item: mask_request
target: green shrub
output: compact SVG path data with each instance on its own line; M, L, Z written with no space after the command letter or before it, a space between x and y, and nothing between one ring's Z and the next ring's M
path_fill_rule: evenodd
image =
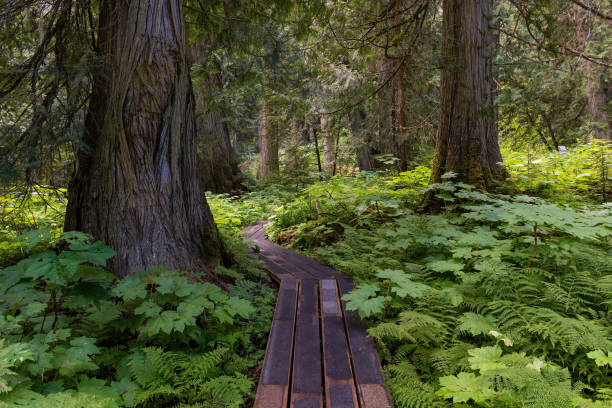
M176 271L159 268L149 268L129 277L118 279L103 269L106 260L115 254L111 249L81 233L71 232L60 234L58 238L36 232L20 237L25 252L43 246L46 250L37 252L0 272L0 331L3 336L0 346L0 406L13 407L23 406L110 407L164 406L197 403L212 407L241 407L251 398L254 382L248 374L263 358L263 346L272 316L274 297L272 290L255 282L238 279L225 291L211 283L189 280ZM246 270L240 267L236 275Z

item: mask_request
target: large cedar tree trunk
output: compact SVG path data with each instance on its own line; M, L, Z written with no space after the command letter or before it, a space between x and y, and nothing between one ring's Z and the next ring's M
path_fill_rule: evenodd
M457 173L456 179L485 189L490 186L494 180L503 178L505 174L503 167L498 164L502 159L498 142L497 117L494 105L494 92L493 61L496 45L496 36L492 14L493 0L444 0L443 9L443 55L445 59L442 69L440 90L441 94L439 126L435 143L435 153L430 183L440 182L443 174L451 171ZM433 196L425 196L424 208L431 206Z
M114 248L117 254L111 261L110 267L117 275L126 275L151 265L164 265L192 271L206 267L223 253L218 233L204 195L197 162L195 139L194 97L185 52L184 20L181 0L103 0L100 5L99 36L99 53L104 63L104 74L96 77L86 122L86 149L79 151L75 175L69 189L69 199L64 230L80 230L91 234Z

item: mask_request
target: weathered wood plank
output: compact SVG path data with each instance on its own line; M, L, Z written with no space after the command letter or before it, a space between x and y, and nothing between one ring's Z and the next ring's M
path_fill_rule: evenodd
M280 284L282 280L287 279L296 279L296 277L288 272L288 271L265 257L260 255L260 259L263 261L266 268L274 280Z
M320 279L342 277L341 273L333 269L321 264L314 260L296 252L270 242L258 236L255 242L260 248L265 248L269 251L271 251L289 261L296 267L301 269Z
M329 275L313 268L308 267L301 263L301 261L295 257L296 253L280 246L265 240L256 240L256 244L260 249L260 254L268 258L276 257L273 260L281 265L291 265L291 271L296 273L307 274L311 277L322 279L330 278Z
M262 256L280 266L287 270L297 279L314 279L315 277L305 272L301 269L294 266L290 263L288 263L283 259L281 255L266 250L261 252L261 256Z
M392 406L390 395L384 384L385 384L376 349L367 335L367 326L366 322L360 319L356 311L347 311L345 306L346 302L342 301L342 305L351 356L360 402L362 408L386 408ZM340 291L340 297L349 292L353 289L353 283L348 279L344 278L336 280Z
M322 382L321 349L318 304L318 283L315 279L301 280L298 301L298 311L296 323L291 396L292 402L290 406L295 408L311 406L319 408L323 405Z
M265 227L265 223L257 223L243 229L241 232L242 235L248 238L251 238L253 234L257 233L260 230Z
M358 408L358 401L351 366L350 353L345 332L344 323L337 294L336 284L334 280L320 280L320 297L321 311L323 356L326 403L326 408Z
M270 274L280 285L276 308L254 406L258 408L322 408L324 403L327 408L385 408L393 406L385 384L376 349L367 334L367 326L354 311L347 311L340 297L353 289L352 282L339 272L303 255L267 241L264 227L266 223L258 223L242 231L245 236L250 236ZM322 392L325 388L325 399Z
M278 294L274 316L271 328L255 403L255 408L284 408L288 405L289 389L289 381L291 373L298 287L298 281L294 279L282 280Z
M323 408L323 403L320 397L298 396L293 401L292 408Z

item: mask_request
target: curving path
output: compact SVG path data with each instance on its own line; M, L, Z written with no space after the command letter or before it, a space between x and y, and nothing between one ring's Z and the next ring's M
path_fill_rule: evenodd
M243 229L243 235L251 239L272 278L280 284L276 306L255 401L254 408L383 408L392 407L391 399L385 385L376 350L367 336L365 323L358 316L356 312L346 310L340 297L353 289L352 282L341 273L298 253L272 243L265 238L264 221Z

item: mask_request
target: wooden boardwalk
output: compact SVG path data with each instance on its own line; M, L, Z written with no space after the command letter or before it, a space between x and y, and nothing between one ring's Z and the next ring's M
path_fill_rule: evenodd
M252 239L254 245L259 248L258 254L272 277L280 286L273 320L254 406L258 408L381 408L393 407L385 385L376 350L367 336L365 323L361 321L356 312L346 310L340 298L354 288L351 281L339 272L298 253L272 243L266 239L263 222L243 229L243 235Z

